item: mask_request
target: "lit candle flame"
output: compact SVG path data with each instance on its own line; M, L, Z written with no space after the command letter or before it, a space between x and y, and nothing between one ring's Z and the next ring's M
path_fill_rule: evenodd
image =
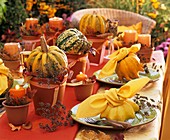
M21 87L18 85L16 85L15 88L17 90Z

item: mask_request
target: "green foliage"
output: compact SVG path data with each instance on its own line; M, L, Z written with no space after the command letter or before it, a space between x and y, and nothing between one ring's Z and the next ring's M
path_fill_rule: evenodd
M5 16L4 15L6 11L6 5L5 4L6 0L1 0L0 3L0 25L4 19L5 21Z
M19 30L21 23L25 22L25 20L27 16L27 14L23 5L21 1L22 0L9 0L5 3L6 7L6 13L4 14L5 20L2 21L0 28L0 35L6 34L4 35L7 36L11 33L13 32L13 35L9 36L12 37L18 33L19 33ZM11 31L10 33L8 32ZM6 38L5 40L7 40ZM18 35L19 37L19 34Z

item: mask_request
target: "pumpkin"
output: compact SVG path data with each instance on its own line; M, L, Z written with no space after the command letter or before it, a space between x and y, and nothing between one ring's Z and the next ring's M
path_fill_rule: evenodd
M139 71L144 71L143 66L140 62L140 60L136 54L132 53L129 54L129 55L122 60L118 62L117 67L116 65L116 69L115 71L119 78L119 80L123 80L124 78L129 81L129 80L134 79L139 77Z
M79 81L83 81L87 79L89 77L87 75L81 72L77 75L76 76L76 80Z
M85 54L90 50L92 45L87 39L80 31L75 28L72 28L68 29L61 33L57 38L56 43L57 47L58 47L63 50L67 53L76 54Z
M31 72L34 76L34 74L39 76L43 78L50 78L58 76L62 73L64 74L65 73L68 66L68 63L66 54L60 49L56 46L48 46L44 37L43 35L41 38L41 46L36 47L34 50L32 50L26 62L26 66L28 70L28 72Z
M87 14L83 15L81 19L80 20L79 25L79 29L82 33L86 35L89 34L94 34L99 33L103 34L107 32L108 29L107 28L106 20L103 16L99 15L94 12L93 14Z

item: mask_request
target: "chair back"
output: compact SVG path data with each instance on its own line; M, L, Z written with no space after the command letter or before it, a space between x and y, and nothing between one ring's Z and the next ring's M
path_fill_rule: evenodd
M142 22L143 26L142 29L142 33L148 34L151 33L152 29L155 27L156 23L155 21L149 18L133 12L123 10L108 8L91 8L87 9L82 9L77 11L73 13L71 17L71 21L74 27L78 27L78 24L80 20L83 15L88 13L92 14L94 11L99 14L104 16L106 18L112 20L119 20L119 25L130 26L139 22Z

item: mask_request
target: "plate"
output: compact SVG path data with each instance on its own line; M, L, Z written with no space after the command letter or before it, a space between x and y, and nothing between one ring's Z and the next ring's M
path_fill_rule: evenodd
M100 79L99 78L98 76L101 70L99 70L95 72L92 74L96 76L96 80L107 84L111 84L121 86L125 84L126 82L127 81L122 81L118 80L118 77L116 73L110 76L105 77ZM160 73L155 70L156 69L149 68L149 72L151 73L147 74L144 72L140 71L139 73L139 77L149 77L151 79L150 82L154 82L158 80L159 80L160 76Z
M136 116L134 119L130 119L125 122L129 122L131 125L132 126L128 128L131 128L147 124L151 122L156 118L157 114L156 110L154 109L152 109L149 113L149 115L147 116L142 116L139 112L143 112L142 111L141 109L138 113L137 111ZM76 114L79 104L76 105L71 109L72 113L71 117L72 117L74 121L75 119L75 121L88 126L100 128L115 129L117 129L109 125L105 125L99 124L101 125L95 124L91 124L86 122L83 118L79 118L79 119L75 117L76 115ZM99 120L100 119L100 115L92 117L90 117L96 120Z

